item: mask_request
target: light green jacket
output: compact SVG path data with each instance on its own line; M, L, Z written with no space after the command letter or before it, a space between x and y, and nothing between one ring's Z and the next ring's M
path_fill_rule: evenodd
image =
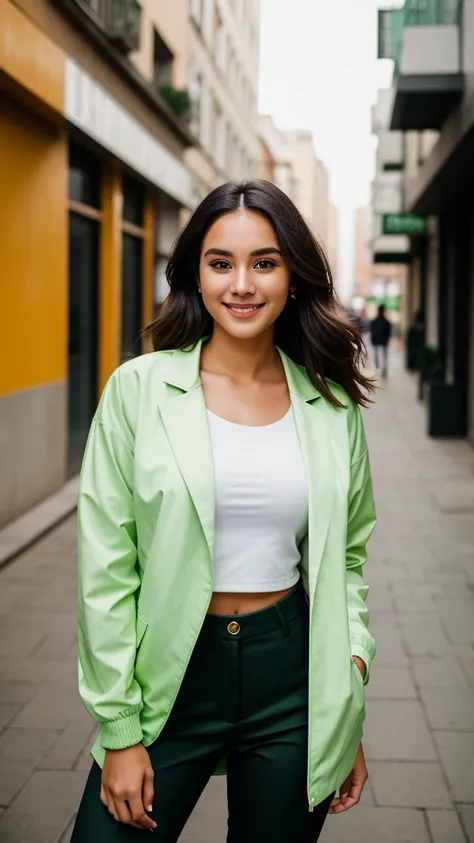
M169 351L147 354L124 364L113 374L104 391L90 431L81 475L78 512L79 534L79 677L81 697L90 713L101 725L93 750L94 758L102 765L106 748L119 749L140 742L150 745L161 732L174 703L213 594L214 495L212 454L204 399L199 373L201 342L191 351ZM364 683L351 655L361 656L367 666L367 682L375 644L368 630L367 590L362 574L367 542L375 524L368 454L360 412L338 385L330 383L333 394L347 406L336 410L316 390L303 370L281 352L309 483L309 529L302 548L301 573L310 604L310 662L308 797L310 809L339 787L351 770L361 738L365 709Z

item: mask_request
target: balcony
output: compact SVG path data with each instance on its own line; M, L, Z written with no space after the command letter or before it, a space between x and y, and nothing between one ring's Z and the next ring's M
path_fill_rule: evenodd
M122 52L126 54L135 51L139 48L140 40L141 8L137 0L77 0L78 6L85 7L97 24L104 32L110 41Z
M376 214L396 214L402 212L403 203L402 199L403 195L403 172L391 172L378 172L375 179L372 184L372 205L373 209Z
M392 130L410 131L439 130L463 93L464 83L461 56L462 0L407 0L403 8L379 11L379 58L391 58L395 64L394 83L395 93L390 126Z

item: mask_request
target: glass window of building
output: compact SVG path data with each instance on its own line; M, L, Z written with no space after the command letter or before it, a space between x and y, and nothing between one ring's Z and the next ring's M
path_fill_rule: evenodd
M191 131L195 134L197 138L201 138L202 132L202 98L203 90L202 75L198 72L192 69L189 76L189 91L192 107Z
M174 55L163 40L155 28L154 33L153 69L155 83L158 87L171 86L172 82Z
M100 207L101 185L101 160L87 149L72 143L69 150L69 273L68 320L68 473L71 477L79 471L89 429L97 404L99 261L99 240L101 216Z
M203 0L190 0L190 12L192 17L196 23L201 29L203 20Z
M145 193L144 185L139 181L128 176L123 176L122 265L122 294L121 353L122 361L141 354L141 340L143 301L143 253L145 232L143 226L144 221Z
M100 159L87 149L77 144L72 143L69 148L69 183L68 188L70 200L97 209L100 207Z

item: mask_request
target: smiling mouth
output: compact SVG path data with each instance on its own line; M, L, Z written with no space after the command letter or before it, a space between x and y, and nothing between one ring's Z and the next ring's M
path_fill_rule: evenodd
M224 306L233 313L237 315L250 315L260 310L264 305L264 303L259 304L255 305L234 305L223 302Z

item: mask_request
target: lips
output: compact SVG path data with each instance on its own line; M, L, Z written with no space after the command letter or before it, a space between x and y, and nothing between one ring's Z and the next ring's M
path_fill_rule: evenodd
M252 305L234 305L226 303L223 303L232 315L238 318L248 318L253 316L257 313L264 307L264 303L260 304Z

